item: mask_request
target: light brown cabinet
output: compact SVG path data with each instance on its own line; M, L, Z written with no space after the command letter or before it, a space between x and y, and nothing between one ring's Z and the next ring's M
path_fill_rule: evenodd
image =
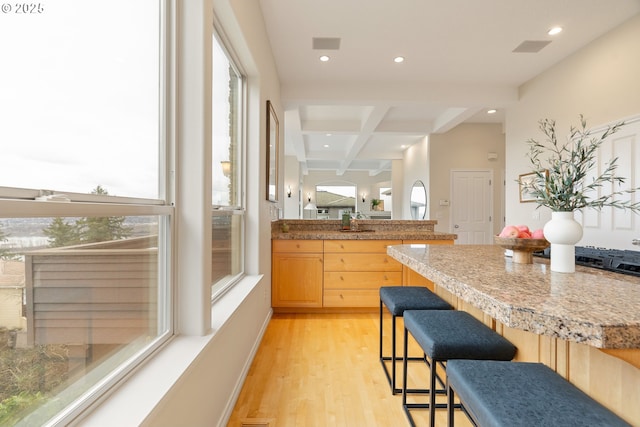
M324 266L324 307L377 307L379 303L379 287L384 286L402 286L402 264L387 255L387 246L402 244L401 240L374 240L360 241L338 240L326 240L324 250L325 261Z
M309 308L322 308L323 276L323 240L272 240L272 306L290 308L294 307Z
M405 244L452 244L454 240L284 240L272 240L272 308L290 312L294 309L341 309L345 308L372 309L379 307L379 287L384 286L401 286L406 285L434 287L432 283L387 255L387 246Z

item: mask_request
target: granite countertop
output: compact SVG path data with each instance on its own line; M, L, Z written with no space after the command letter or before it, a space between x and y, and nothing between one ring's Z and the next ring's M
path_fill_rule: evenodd
M272 239L331 240L335 239L344 240L456 240L458 235L449 233L435 232L434 227L438 221L430 220L376 220L362 219L358 220L358 231L345 230L341 231L342 224L340 220L314 220L287 219L272 222ZM289 228L288 232L282 232L282 226L286 223Z
M362 231L354 232L352 231L310 230L304 231L289 231L288 233L278 232L272 233L272 239L278 240L283 239L322 240L332 240L336 239L345 240L438 240L453 240L458 237L454 234L442 233L430 231L404 231L400 230L368 231Z
M556 273L549 270L548 260L534 257L534 264L516 264L504 255L504 249L496 245L400 245L388 247L388 254L448 291L509 327L607 349L640 349L640 278L586 267L576 266L576 273Z

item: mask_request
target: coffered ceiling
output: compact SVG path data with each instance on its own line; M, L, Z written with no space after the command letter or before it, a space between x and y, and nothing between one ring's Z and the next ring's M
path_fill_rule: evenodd
M428 134L445 132L461 123L504 123L505 109L517 101L519 86L631 17L640 12L640 0L324 0L259 0L261 5L281 85L282 101L285 112L285 154L297 157L303 173L313 170L335 170L338 176L348 170L366 170L372 175L390 169L392 159L401 159L403 150ZM555 26L564 27L560 34L551 37L546 31ZM393 62L398 55L404 57L404 63ZM322 55L329 56L328 62L319 61ZM488 115L487 109L497 109L496 114Z

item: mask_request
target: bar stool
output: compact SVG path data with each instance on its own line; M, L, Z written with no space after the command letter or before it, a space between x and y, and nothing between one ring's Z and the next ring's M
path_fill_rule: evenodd
M447 366L448 404L452 403L456 391L465 412L475 425L497 425L514 427L547 426L577 427L586 425L614 427L630 427L630 424L596 401L548 367L540 363L481 360L450 360ZM453 411L449 405L448 426L454 427Z
M405 310L404 315L404 354L407 354L408 333L410 332L430 360L430 390L435 390L436 372L436 366L439 362L444 367L447 360L454 359L496 360L508 361L512 360L516 352L516 347L507 340L467 312L455 310ZM429 403L407 403L407 393L406 386L408 365L405 356L403 364L403 393L402 404L411 426L415 425L410 409L429 409L429 426L435 426L435 408L448 408L447 403L436 406L435 393L429 393Z
M380 288L380 304L379 357L388 381L391 387L392 394L401 393L402 389L396 387L396 361L401 359L397 358L396 353L396 317L402 317L405 310L448 310L453 309L448 303L425 287L417 286L388 286ZM392 317L392 356L383 356L383 305L386 306ZM407 391L411 393L422 392L429 392L426 390L415 390L411 389ZM391 361L391 375L386 365L385 361ZM423 361L424 359L420 357L413 357L408 359L413 361L418 360Z

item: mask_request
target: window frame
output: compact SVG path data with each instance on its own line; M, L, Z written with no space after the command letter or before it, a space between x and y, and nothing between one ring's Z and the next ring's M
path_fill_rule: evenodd
M243 71L235 54L228 43L224 32L220 30L221 27L214 18L213 33L213 42L217 43L225 55L231 67L236 74L239 84L237 109L240 115L236 123L238 160L236 168L232 168L234 177L238 184L236 198L239 204L227 206L211 205L211 217L220 216L241 216L240 236L238 240L242 243L239 252L240 272L215 283L211 283L211 300L212 304L238 283L246 274L246 222L247 218L246 209L246 157L247 101L248 93L246 75ZM215 167L212 158L211 167ZM211 140L212 146L216 142Z
M175 336L177 318L176 313L176 257L175 248L177 240L174 177L176 148L173 133L175 111L175 81L176 57L174 52L176 44L176 7L173 0L159 0L159 57L158 70L159 76L158 118L158 199L153 199L78 193L49 189L20 188L0 186L0 218L94 217L117 216L158 216L161 223L158 227L158 293L157 310L158 334L145 345L116 366L46 422L47 426L67 425L78 420L87 409L99 402L115 390L116 385L128 377ZM34 411L46 410L48 405L54 404L55 395Z

